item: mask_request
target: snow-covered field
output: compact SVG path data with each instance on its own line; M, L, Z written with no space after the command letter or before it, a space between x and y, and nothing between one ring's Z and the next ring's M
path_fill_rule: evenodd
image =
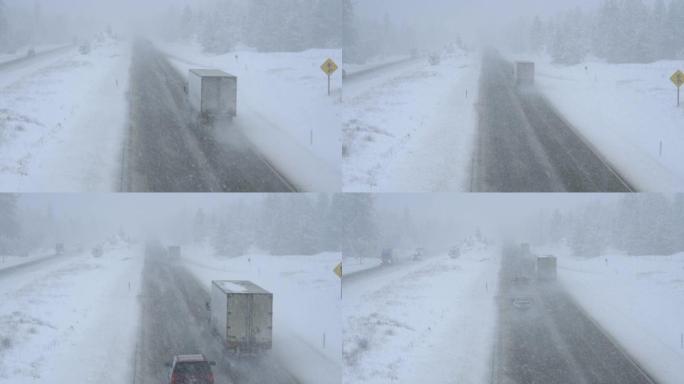
M651 64L608 64L601 62L593 62L572 66L552 65L547 58L536 58L538 87L581 134L622 174L641 191L663 191L684 190L684 106L676 108L676 89L669 77L678 69L683 69L681 63L664 61ZM662 141L662 156L659 150Z
M202 246L194 246L183 250L184 255L192 255L191 260L188 256L183 258L184 263L197 278L204 282L209 292L212 280L250 280L274 293L274 333L273 354L281 361L304 383L310 384L339 383L341 372L340 280L333 272L333 268L340 262L340 253L329 253L312 256L278 256L252 255L235 258L216 257L210 248Z
M308 191L339 191L341 187L340 155L341 109L340 90L342 85L340 69L332 77L333 96L327 96L327 78L320 67L328 57L341 64L341 50L310 50L298 53L263 53L243 51L220 55L204 54L198 45L179 44L159 44L179 71L185 76L190 68L218 68L238 77L238 116L233 121L277 168L302 189Z
M121 150L126 131L127 111L126 92L128 85L129 45L123 42L109 41L93 47L90 55L81 55L73 48L55 56L38 57L15 69L0 70L0 190L12 192L48 190L54 192L110 191L119 189Z
M132 375L138 311L138 293L142 262L141 250L123 245L106 247L103 258L93 258L89 252L60 257L49 263L42 263L36 267L0 277L0 383L119 383L130 382Z
M36 55L51 51L67 45L65 44L45 44L41 45L33 46L31 47L27 46L20 48L16 49L14 53L0 53L0 65L20 59L27 58L29 55L29 50L33 49Z
M479 58L463 54L444 59L439 66L430 66L426 60L412 61L406 65L390 69L388 73L345 84L344 95L345 101L343 135L343 190L351 192L377 192L390 191L421 192L460 191L466 189L476 129L476 111L474 106L478 96Z
M366 279L344 285L343 322L343 353L345 366L343 383L426 383L443 384L450 383L477 384L485 382L490 368L496 318L495 295L497 290L499 262L498 249L490 248L464 253L460 259L451 259L444 255L388 269L383 274L375 274Z
M659 383L672 384L681 383L684 376L684 278L684 253L671 256L652 256L630 257L618 255L611 255L588 259L581 259L570 257L559 258L559 279L584 310L629 352Z

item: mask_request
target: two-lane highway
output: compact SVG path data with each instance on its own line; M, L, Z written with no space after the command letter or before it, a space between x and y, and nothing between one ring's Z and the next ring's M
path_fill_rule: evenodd
M547 100L533 89L521 90L514 85L514 66L492 51L484 53L480 83L479 120L478 136L471 174L471 191L476 192L630 192L634 188L558 114Z
M130 74L131 78L129 94L130 108L130 122L129 135L122 160L121 190L132 192L292 192L296 189L270 164L259 154L248 140L236 130L231 133L230 140L223 140L219 143L214 137L212 130L219 129L230 130L230 123L212 127L201 126L192 110L185 93L185 80L170 64L166 58L150 42L138 41L134 45Z
M579 308L562 288L553 282L539 283L533 280L534 262L530 256L524 256L512 248L504 251L500 276L498 307L498 339L495 347L492 380L492 384L565 384L569 383L588 384L655 384L648 374L587 315ZM522 298L529 301L529 306L522 304L515 305L513 300Z
M135 360L135 384L164 383L168 381L169 368L164 363L171 361L174 355L183 354L203 353L208 359L218 362L213 371L217 383L234 384L298 384L298 380L291 374L269 354L258 358L237 358L224 349L219 336L211 329L209 312L205 304L210 301L209 293L199 281L181 265L167 258L164 251L152 249L146 257L143 272L143 284L141 294L141 325Z

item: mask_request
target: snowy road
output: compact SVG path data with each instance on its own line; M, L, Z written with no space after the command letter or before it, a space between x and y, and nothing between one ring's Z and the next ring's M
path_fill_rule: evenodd
M532 383L557 384L564 383L645 384L654 383L635 361L584 313L560 287L553 283L546 284L515 282L513 278L521 276L532 276L534 262L531 257L523 258L513 248L504 251L500 276L499 315L498 341L494 361L492 380L493 384ZM531 306L527 310L513 306L513 299L522 297L531 299Z
M518 91L513 84L513 66L495 53L489 52L484 54L480 87L479 127L476 154L473 163L471 190L477 192L620 192L629 192L633 188L577 134L542 96L533 91Z
M165 57L148 42L139 41L134 44L133 60L131 68L130 107L131 122L128 143L123 155L121 190L135 192L220 192L291 192L294 188L278 172L255 151L250 143L236 131L230 138L219 141L214 136L212 129L228 130L227 123L208 128L194 122L189 104L184 93L184 80L167 61Z
M168 379L168 367L164 366L177 354L202 353L218 364L212 369L217 383L241 383L298 384L296 379L268 355L258 360L238 360L227 355L218 337L211 330L209 323L209 313L204 304L210 300L209 294L201 283L188 271L181 266L169 261L159 249L147 255L143 272L141 328L137 350L135 383L161 383Z

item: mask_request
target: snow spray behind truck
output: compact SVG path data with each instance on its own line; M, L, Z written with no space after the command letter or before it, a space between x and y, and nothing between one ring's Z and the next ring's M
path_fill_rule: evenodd
M255 354L265 350L271 350L272 344L273 294L249 281L225 281L212 281L210 312L212 325L222 339L226 347L236 353Z

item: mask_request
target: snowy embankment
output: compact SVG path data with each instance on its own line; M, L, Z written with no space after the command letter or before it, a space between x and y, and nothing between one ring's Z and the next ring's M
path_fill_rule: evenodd
M74 48L54 56L38 57L15 69L0 70L0 189L13 192L50 190L54 192L113 191L119 188L121 152L126 133L128 73L130 58L129 44L122 42L109 41L95 46L89 55L81 55Z
M678 69L683 69L681 62L658 62L651 64L608 64L600 62L593 62L572 66L552 65L548 58L542 59L537 58L537 75L538 87L579 132L589 142L624 176L641 191L663 191L684 190L684 106L676 108L676 89L669 77Z
M41 260L53 258L55 255L55 251L53 250L42 249L37 251L32 252L26 255L6 254L0 254L0 272L7 269L29 263L37 262Z
M364 258L348 257L343 259L343 273L345 276L349 275L366 270L375 268L379 267L382 263L381 258Z
M498 250L491 248L487 250L465 252L459 260L441 256L395 268L344 285L343 322L344 341L343 352L345 363L343 383L429 383L442 384L450 383L477 384L485 382L489 373L496 321L496 309L494 299L497 289L499 262Z
M343 67L345 71L347 76L352 75L370 70L384 66L408 60L410 59L410 56L402 55L391 55L393 56L379 57L375 58L363 64L344 63Z
M684 378L684 290L684 252L673 256L649 256L631 257L614 255L588 259L581 259L570 257L559 258L559 279L583 309L604 329L660 383L669 384L681 383Z
M238 108L237 115L232 124L240 129L271 163L301 190L335 192L341 189L340 161L341 71L337 71L332 77L332 96L327 96L327 78L320 67L328 57L341 64L341 50L311 50L293 53L264 53L244 51L215 55L203 53L199 45L181 44L158 44L185 78L190 68L217 68L238 77Z
M34 51L34 55L38 55L46 53L63 47L66 47L70 44L46 44L44 45L31 46L27 46L17 49L16 49L14 53L0 53L0 66L11 62L31 57L29 52L31 49Z
M412 61L372 77L345 84L344 95L345 102L343 136L343 189L349 192L373 192L394 191L419 192L461 191L468 188L468 180L476 129L476 115L475 104L477 99L479 71L478 58L463 54L444 59L439 66L430 66L426 60Z
M33 268L0 277L0 382L16 384L27 383L122 383L131 381L138 319L138 294L142 265L142 251L122 245L117 247L107 246L102 258L93 258L89 252L63 256L50 263L41 263Z
M340 253L328 253L312 256L277 256L253 255L231 258L213 256L213 249L201 246L184 247L184 254L193 256L183 258L184 264L206 287L210 292L212 280L249 280L272 292L274 296L274 331L273 354L304 384L315 384L338 383L341 373L340 286L340 280L332 271L340 260Z

